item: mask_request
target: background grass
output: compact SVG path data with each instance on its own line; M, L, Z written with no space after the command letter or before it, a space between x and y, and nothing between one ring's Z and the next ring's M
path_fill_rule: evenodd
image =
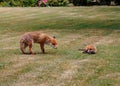
M120 47L120 11L119 13L120 7L114 6L115 7L110 7L103 6L97 7L72 7L38 8L0 8L0 86L58 86L119 86L120 82L120 53L119 55ZM39 48L39 45L35 44L34 43L33 50L38 53L35 55L23 55L19 49L19 41L22 34L29 31L39 31L44 32L50 35L50 36L54 35L57 37L58 45L58 49L56 50L48 46L45 46L46 54L42 54ZM83 47L88 44L92 44L97 45L98 53L94 55L82 54L78 49Z

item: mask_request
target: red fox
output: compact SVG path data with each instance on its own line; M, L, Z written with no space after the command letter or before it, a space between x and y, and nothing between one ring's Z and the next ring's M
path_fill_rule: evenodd
M84 51L83 52L83 53L94 54L96 54L97 50L97 48L93 45L88 45L84 48L78 50Z
M54 37L51 37L46 34L38 32L28 32L24 34L23 35L20 40L20 50L21 50L23 54L34 54L32 50L32 47L33 43L37 43L41 45L40 46L43 54L44 52L45 54L44 44L47 44L51 46L56 49L57 49L57 43L54 35ZM25 52L25 48L28 47L29 45L29 53L27 53Z

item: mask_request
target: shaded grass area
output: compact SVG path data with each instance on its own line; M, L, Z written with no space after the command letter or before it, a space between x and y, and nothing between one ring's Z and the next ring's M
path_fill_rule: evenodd
M1 28L0 29L5 30L10 30L8 31L14 30L16 31L21 30L19 31L27 30L31 30L48 29L81 29L90 28L107 29L120 29L119 24L120 26L119 20L120 22L119 16L120 18L118 9L120 9L119 7L90 7L92 8L86 7L77 7L71 8L71 7L69 8L4 8L2 9L1 7L0 22L1 22L0 24ZM30 10L31 9L33 10ZM26 27L28 28L25 28Z
M120 19L119 11L120 7L74 7L66 8L68 7L62 8L55 8L0 8L0 86L58 86L119 86L120 82L119 83L120 77L120 56L119 52L120 46L120 23L119 25ZM58 44L58 50L53 49L49 46L45 46L46 54L42 54L40 50L39 45L35 44L34 43L33 50L38 54L34 55L23 55L19 49L19 42L20 36L24 33L30 31L39 31L44 32L50 35L56 35ZM93 55L84 54L77 50L80 48L82 48L88 44L92 44L96 45L98 50L97 54Z

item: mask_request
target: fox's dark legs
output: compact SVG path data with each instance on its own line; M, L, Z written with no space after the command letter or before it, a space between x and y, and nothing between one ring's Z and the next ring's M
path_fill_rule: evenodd
M43 54L44 52L45 54L44 44L40 44L40 46Z
M20 43L20 48L22 52L22 53L26 54L25 50L28 45L29 44L27 44L23 42Z
M90 54L94 54L97 53L93 50L90 50L86 53Z
M24 54L35 54L32 49L33 43L31 40L29 43L24 43L24 44L21 49ZM40 46L42 53L45 53L44 44L40 44ZM26 53L25 50L28 46L29 48L29 53Z
M83 53L88 53L88 50L84 50Z
M32 47L32 45L29 45L29 50L30 54L33 54Z
M34 54L32 48L32 44L33 46L32 40L31 43L30 41L28 45L29 47L29 54Z
M28 44L25 43L24 46L24 51L28 46Z
M87 50L82 48L78 50L82 51L82 53L87 53L89 51Z

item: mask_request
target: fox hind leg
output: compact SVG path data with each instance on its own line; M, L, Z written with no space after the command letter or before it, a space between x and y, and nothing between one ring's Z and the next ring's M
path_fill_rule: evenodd
M87 50L83 48L79 49L79 51L82 51L82 53L87 53Z
M33 41L30 41L28 45L29 47L29 54L34 54L32 49Z
M30 54L33 54L32 48L32 44L30 45L29 46L29 50Z
M27 54L25 51L25 50L28 45L25 43L20 43L20 48L22 52L22 53Z

